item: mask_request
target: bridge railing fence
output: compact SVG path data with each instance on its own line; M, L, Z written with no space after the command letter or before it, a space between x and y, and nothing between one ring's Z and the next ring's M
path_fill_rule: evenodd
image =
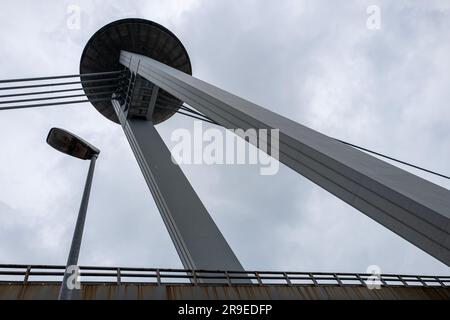
M344 286L366 286L431 287L450 287L450 276L401 275L395 274L340 273L312 272L253 271L247 271L197 270L153 268L111 267L87 266L79 266L79 275L81 283L100 283L120 285L126 283L142 283L159 285L172 284L188 284L195 285L216 284L233 286L237 285L256 285L311 286L331 285ZM38 283L61 282L65 270L65 266L49 265L26 265L0 264L0 282L17 283ZM248 283L243 284L243 280Z

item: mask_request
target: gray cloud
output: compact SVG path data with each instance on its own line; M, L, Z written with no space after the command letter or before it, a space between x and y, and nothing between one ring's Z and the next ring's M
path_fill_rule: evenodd
M160 22L178 35L190 53L195 76L332 136L342 138L442 172L450 172L450 130L448 126L450 93L447 88L450 82L449 5L442 1L353 1L171 1L137 1L132 3L88 1L54 2L40 3L25 1L6 5L0 14L1 27L0 38L3 44L1 78L77 72L79 59L85 43L96 30L110 21L127 16L136 16ZM0 158L0 263L65 263L88 164L57 153L46 145L44 140L50 127L57 126L73 131L102 149L96 172L80 260L84 264L177 267L181 265L121 128L105 119L89 104L35 110L2 112L0 119L1 151ZM364 272L369 265L378 264L384 272L415 273L449 273L447 267L284 166L276 176L260 176L255 166L183 166L183 170L246 268L253 269L302 270ZM168 145L171 131L178 127L192 128L192 121L177 115L157 127ZM376 3L381 7L382 29L374 32L366 28L366 6ZM66 27L66 7L74 2L82 9L81 30L71 30ZM449 189L450 182L413 171Z

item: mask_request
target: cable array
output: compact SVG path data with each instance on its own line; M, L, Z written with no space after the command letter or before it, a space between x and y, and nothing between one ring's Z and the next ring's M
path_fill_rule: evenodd
M72 104L90 102L110 101L113 93L117 99L123 94L126 84L130 85L125 70L117 71L53 76L0 80L0 92L7 92L0 95L0 110L9 110ZM174 104L173 100L162 101L163 105L156 106L156 108L172 110L177 113L186 116L213 124L220 125L220 124L203 114L185 105ZM416 165L345 141L336 138L335 140L346 145L390 160L450 180L450 176L439 173ZM63 87L63 89L36 91L31 89L45 87ZM2 85L12 83L29 83L22 85L4 86ZM71 78L79 78L79 81L59 81L62 79L69 79ZM83 91L82 93L76 94L62 94L63 93ZM24 97L28 98L12 99L9 98ZM164 99L160 95L159 99Z
M89 102L110 101L112 94L121 92L124 79L124 71L112 71L110 72L105 72L52 76L28 78L12 79L0 80L0 110L10 110L49 106L62 105ZM44 90L36 89L37 88L57 87L62 89ZM67 81L63 79L77 78L76 81ZM80 99L89 96L89 99ZM14 83L14 85L9 84Z

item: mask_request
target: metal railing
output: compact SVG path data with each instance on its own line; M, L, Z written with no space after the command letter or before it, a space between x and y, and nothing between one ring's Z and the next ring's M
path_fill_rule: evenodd
M378 275L363 273L341 273L307 272L257 271L247 271L243 272L235 271L201 270L169 269L143 268L119 267L79 266L80 283L124 284L129 283L154 284L159 285L175 284L208 285L217 284L230 286L239 285L251 285L260 286L265 285L302 286L322 286L326 285L347 286L374 286L379 285L383 287L437 287L450 288L450 276L399 275L395 274L384 274ZM0 264L0 283L54 283L61 282L66 267L57 265L30 265ZM238 283L243 280L251 280L250 284Z

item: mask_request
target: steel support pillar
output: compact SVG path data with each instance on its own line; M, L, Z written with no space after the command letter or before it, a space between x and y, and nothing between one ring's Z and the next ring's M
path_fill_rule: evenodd
M279 160L286 165L402 237L444 263L450 266L450 191L342 143L334 139L252 103L150 58L122 50L120 58L121 64L137 71L139 75L188 104L218 123L229 129L279 129Z
M198 270L215 270L226 269L240 271L244 270L237 258L204 206L179 166L171 161L171 153L151 122L143 118L128 117L117 100L112 99L112 103L146 181L185 269ZM246 279L243 283L248 283Z

